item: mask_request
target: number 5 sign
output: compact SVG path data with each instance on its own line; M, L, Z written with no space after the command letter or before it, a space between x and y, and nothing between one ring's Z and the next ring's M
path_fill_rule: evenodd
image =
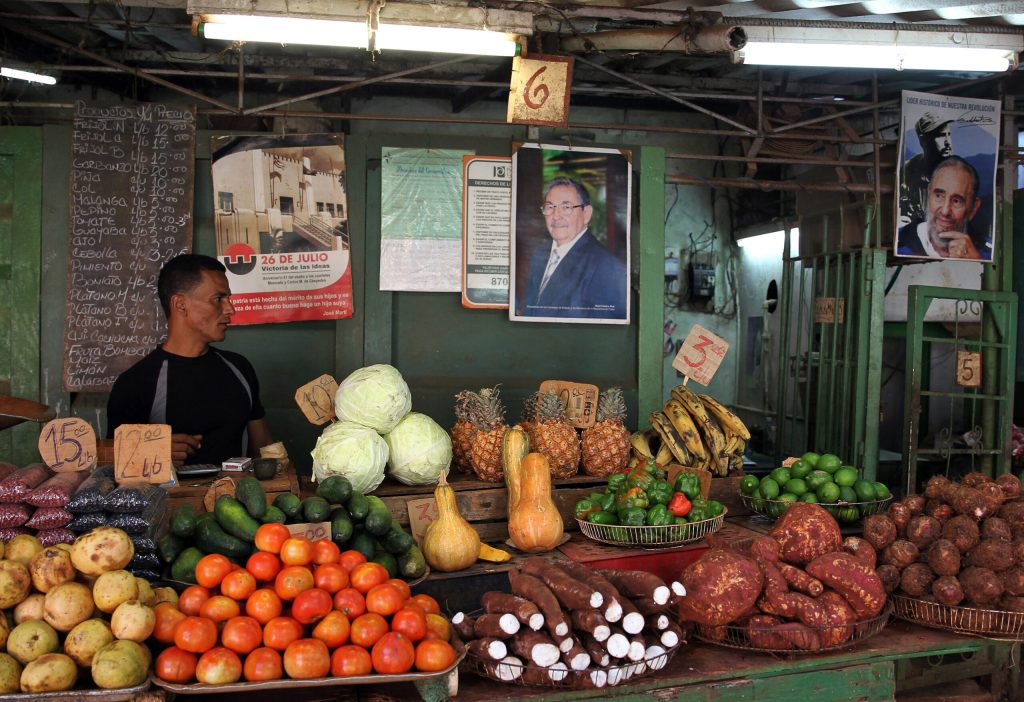
M684 375L705 386L709 385L729 347L729 343L703 327L699 325L694 325L672 363L672 367Z
M515 57L513 61L507 117L509 123L563 126L567 126L573 61L572 57L560 56L537 56L532 58Z

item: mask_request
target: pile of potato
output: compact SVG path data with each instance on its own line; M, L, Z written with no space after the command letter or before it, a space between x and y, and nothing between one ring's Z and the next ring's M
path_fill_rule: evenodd
M150 636L156 623L153 608L160 600L176 600L176 594L168 588L151 588L149 582L123 570L135 552L128 534L112 527L101 527L79 537L72 545L62 544L44 548L33 535L19 535L0 548L0 606L5 616L0 617L0 662L0 694L54 692L75 688L80 670L88 670L96 686L107 689L139 686L147 677L153 656L143 642Z

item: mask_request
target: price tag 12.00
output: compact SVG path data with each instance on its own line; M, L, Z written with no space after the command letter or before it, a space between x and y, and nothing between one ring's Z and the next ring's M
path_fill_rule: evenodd
M672 367L684 375L705 386L709 385L729 348L729 343L709 330L699 325L694 325L685 339L681 348L672 363Z
M173 477L171 457L171 426L164 424L125 424L116 428L114 439L114 453L115 479L118 483L133 482L166 483Z
M338 386L336 380L328 374L324 374L297 389L295 393L295 400L308 421L318 426L336 418L333 405Z
M413 499L406 502L410 523L410 530L417 543L422 544L422 540L428 525L440 516L439 515L436 502L432 496L427 498Z
M95 466L97 459L96 433L87 422L75 417L53 419L45 425L38 439L38 449L44 463L57 473L88 470Z
M290 524L286 526L292 536L303 536L312 541L316 541L322 539L332 539L331 522L319 522L317 523L304 523Z

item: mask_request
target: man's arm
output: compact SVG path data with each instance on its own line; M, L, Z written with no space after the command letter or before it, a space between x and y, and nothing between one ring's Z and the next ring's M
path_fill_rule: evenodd
M247 425L249 444L249 456L254 457L259 456L259 449L273 442L268 423L265 418L258 419L249 421Z
M951 231L940 233L939 237L947 240L947 251L950 257L965 259L982 259L981 255L974 243L969 234L962 232Z

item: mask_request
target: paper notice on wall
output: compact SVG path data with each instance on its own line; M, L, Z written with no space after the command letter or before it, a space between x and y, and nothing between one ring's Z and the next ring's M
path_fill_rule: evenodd
M511 157L486 157L466 156L464 160L465 176L463 239L463 274L462 305L469 308L508 308L508 302L511 218Z

